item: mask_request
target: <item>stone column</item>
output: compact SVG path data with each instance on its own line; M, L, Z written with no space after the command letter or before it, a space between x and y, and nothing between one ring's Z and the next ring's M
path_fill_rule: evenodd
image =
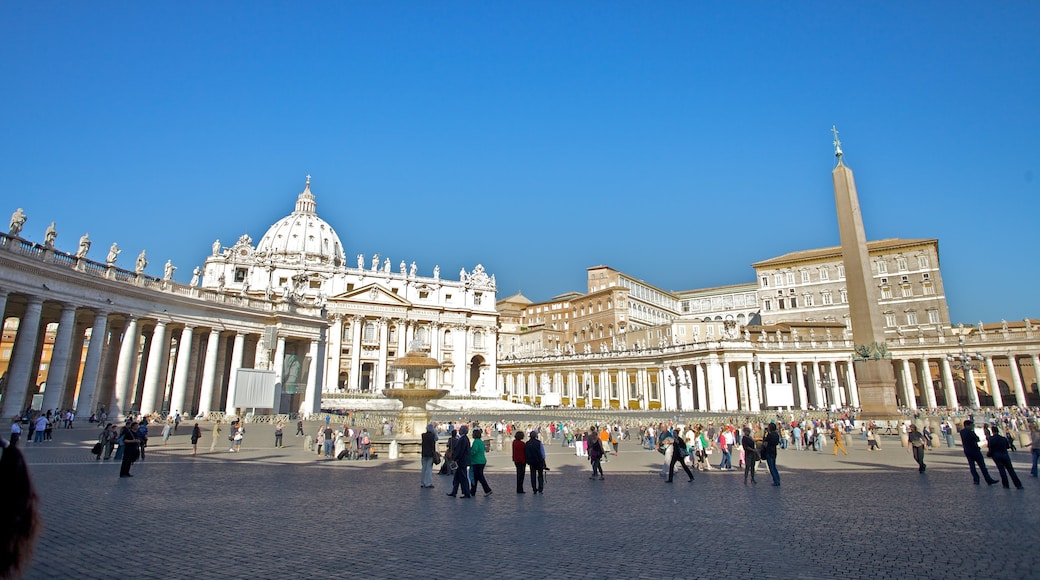
M965 380L968 391L969 399L969 404L974 408L980 408L980 402L977 390L975 384L974 369L969 365L964 371Z
M987 355L984 358L987 375L987 379L993 399L993 403L994 407L1000 408L1004 406L1000 389L999 380L995 370L991 356Z
M912 373L910 368L911 362L909 359L900 359L902 366L902 370L906 405L911 409L915 410L918 408L917 399L915 394Z
M1026 408L1026 400L1023 383L1016 355L1012 353L1008 355L1009 369L1011 375L1013 386L1013 390L1015 397L1017 406L1021 408Z
M698 405L697 410L703 412L707 412L709 408L709 403L708 399L704 369L701 363L695 364L695 380L697 385L698 401ZM649 402L649 394L648 389L645 395L645 400Z
M925 400L925 404L927 408L933 408L937 407L937 402L934 387L934 382L929 361L926 357L919 359L919 369L921 381L921 390Z
M9 292L0 288L0 329L3 329L3 324L6 319L6 308Z
M333 314L331 317L333 322L331 330L331 337L329 349L328 362L325 376L330 378L330 381L326 381L327 385L322 391L338 391L339 383L338 385L340 370L340 359L342 352L343 314Z
M851 407L859 408L860 406L859 397L854 365L850 364L846 364L846 375L848 384Z
M166 338L166 322L159 320L156 324L151 341L145 376L145 383L140 405L140 412L145 416L156 410L156 400L165 390L165 384L160 387L166 374L163 364L165 355L169 347Z
M801 361L796 361L795 365L796 365L795 369L799 400L800 409L804 411L808 409L808 394L804 374L803 366Z
M283 383L284 369L285 347L286 337L279 335L277 338L273 366L277 384L280 390L278 392L279 394L284 393L285 387ZM294 410L290 409L281 409L280 407L275 409L275 413L282 412L290 412ZM275 402L277 406L280 402L280 400Z
M720 365L722 372L722 383L725 391L726 403L726 410L735 410L739 409L739 402L737 396L737 391L735 381L731 380L730 366L728 361L721 361Z
M347 391L360 391L361 385L361 364L360 360L364 318L360 316L353 316L351 325L352 335L351 362L349 380L354 384L352 388L349 384Z
M388 350L389 346L388 331L388 321L384 319L378 320L379 346L379 353L377 367L375 370L374 380L376 391L381 393L388 387L386 384L386 375L388 371Z
M759 373L753 362L750 361L745 363L745 374L747 378L748 388L748 411L756 413L761 411L761 404L759 394Z
M321 401L317 381L317 355L318 345L316 340L312 340L309 347L308 354L310 358L310 368L308 374L306 391L301 410L305 414L312 414L320 412L320 407Z
M1032 365L1034 376L1034 383L1036 383L1038 391L1040 391L1040 357L1036 354L1032 354L1031 357Z
M137 388L134 380L137 358L138 336L138 318L133 315L127 315L127 321L122 338L117 366L113 396L109 416L113 419L117 419L128 411L133 393Z
M712 356L707 364L707 383L710 394L710 411L721 411L726 409L725 392L723 382L723 372L717 356Z
M66 388L68 388L67 378L70 365L70 358L75 327L76 306L69 304L63 304L58 326L53 346L48 373L47 386L44 394L43 409L49 409L58 408L64 398ZM73 390L76 388L73 381Z
M212 411L216 379L217 364L220 336L220 330L210 328L203 365L204 366L200 392L199 407L199 414L205 417Z
M9 366L8 378L3 399L3 418L9 418L17 415L21 416L26 406L27 395L29 391L30 381L34 379L36 375L31 368L35 353L42 313L43 298L38 296L29 296L25 314L21 317Z
M834 359L827 362L829 375L831 382L831 389L832 405L840 406L842 405L840 380L837 371Z
M231 358L230 374L228 384L228 390L224 410L227 415L236 415L237 411L235 404L235 397L237 389L237 371L242 368L244 356L244 351L245 333L236 331ZM313 357L316 353L312 353L312 367L316 362Z
M170 412L183 412L185 408L185 403L188 387L189 368L190 362L194 328L186 325L182 330L177 352L175 370L173 390L171 395Z
M957 408L959 404L955 389L955 385L952 374L951 367L947 358L944 357L939 359L946 396L947 407Z
M101 362L106 344L108 313L100 310L95 313L86 359L83 366L82 381L80 385L76 415L82 417L89 417L96 407L96 398L98 380L101 373Z

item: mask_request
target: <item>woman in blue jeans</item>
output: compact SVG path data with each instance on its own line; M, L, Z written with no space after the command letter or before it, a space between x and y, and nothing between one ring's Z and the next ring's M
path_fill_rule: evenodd
M767 428L767 433L764 439L764 443L762 455L767 464L771 476L773 481L772 486L780 486L780 479L776 465L777 449L780 439L775 423L770 423Z

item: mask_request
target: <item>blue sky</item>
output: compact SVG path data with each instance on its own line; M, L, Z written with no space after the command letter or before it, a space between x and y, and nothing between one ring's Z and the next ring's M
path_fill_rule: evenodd
M129 268L138 251L147 249L153 276L171 259L185 283L217 237L229 245L243 233L258 241L270 224L289 213L308 173L321 215L338 231L348 256L374 253L419 264L419 274L454 273L481 263L496 276L500 298L521 291L536 302L585 286L585 268L604 263L669 291L754 281L751 263L792 251L839 244L830 174L834 162L830 127L839 126L847 163L855 172L869 239L936 237L953 322L1039 317L1036 208L1040 185L1040 49L1040 2L728 3L680 2L7 2L0 4L0 201L4 218L21 206L29 217L23 236L41 242L48 223L56 221L59 248L74 251L78 237L89 230L96 261L113 241L125 250L118 264Z

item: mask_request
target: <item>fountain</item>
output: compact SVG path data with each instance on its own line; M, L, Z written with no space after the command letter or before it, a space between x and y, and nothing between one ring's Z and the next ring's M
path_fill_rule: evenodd
M402 387L384 390L386 397L401 400L403 407L399 412L395 424L395 435L402 455L418 455L421 451L421 436L429 422L429 413L426 407L428 402L445 396L450 391L443 389L428 389L426 383L426 371L440 368L440 363L421 350L421 343L414 341L409 346L409 352L392 363L391 368L405 370L405 379Z

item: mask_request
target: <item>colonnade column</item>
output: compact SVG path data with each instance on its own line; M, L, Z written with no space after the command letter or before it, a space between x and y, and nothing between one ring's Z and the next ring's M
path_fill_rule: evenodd
M320 394L318 391L317 376L317 358L318 344L316 340L311 340L308 351L308 355L310 358L310 366L308 374L305 397L300 410L305 414L311 414L320 412Z
M362 337L364 322L364 318L360 316L354 316L352 319L351 356L350 375L348 380L354 384L355 388L348 387L347 391L360 391L361 387L361 366L360 361Z
M801 361L796 361L795 370L799 399L800 410L808 410L808 395L805 380L803 366Z
M42 312L43 298L30 295L24 316L20 319L9 369L6 391L3 400L3 417L7 418L22 415L24 409L29 386L30 377L35 375L30 367L35 356L35 352Z
M52 350L51 361L47 376L47 387L45 391L42 408L51 409L58 408L64 398L65 391L68 387L67 377L69 369L72 343L75 327L76 306L69 304L63 304L59 320L58 327Z
M146 369L145 383L140 404L140 412L145 416L156 410L156 400L159 396L160 386L166 374L162 364L168 347L166 343L166 322L160 320L156 324L152 337Z
M1002 394L1001 396L999 381L993 364L992 357L987 355L984 359L987 375L987 379L989 383L990 389L993 399L993 405L998 408L1003 407Z
M749 361L745 363L745 373L747 378L748 390L748 410L751 412L761 412L761 404L759 396L759 370L755 367L754 363Z
M925 405L928 409L937 407L937 403L934 385L934 380L931 371L929 360L926 357L919 359L919 368L921 383L921 390L925 400Z
M707 364L707 375L708 389L710 393L710 411L721 411L726 409L725 395L723 381L723 375L721 366L716 356L712 356Z
M1034 382L1036 385L1039 392L1040 390L1040 357L1036 354L1032 354L1031 357L1032 365L1034 376Z
M110 417L117 418L125 413L128 409L128 399L132 396L130 386L136 364L136 360L138 337L138 318L133 315L128 315L125 329L123 333L117 367L113 397L111 405Z
M739 404L736 387L734 383L731 379L730 368L729 362L722 362L720 365L722 372L722 383L726 399L726 410L735 410L739 409Z
M199 414L205 416L209 414L212 410L216 378L216 371L218 355L220 331L214 328L210 330L207 342L206 351L203 366L203 376L201 385L199 405Z
M697 386L698 401L697 410L703 412L707 412L709 408L709 404L704 370L702 364L699 363L695 365L695 372L694 376ZM646 394L646 400L649 401L649 391Z
M330 331L332 336L329 344L328 363L326 366L326 377L333 379L325 382L327 386L323 386L323 392L328 391L337 391L339 386L340 360L342 353L343 314L332 314L333 323Z
M860 404L858 392L858 387L856 381L854 366L850 363L846 363L848 385L849 387L850 403L852 407L860 408Z
M237 388L237 371L242 367L244 355L244 348L245 334L242 332L236 332L231 359L232 359L228 384L228 390L224 410L227 415L232 415L236 414L235 399ZM311 361L313 366L317 362L315 359L316 353L311 353L312 357Z
M285 346L286 340L284 336L278 336L276 340L276 344L273 365L272 367L275 373L275 379L280 389L279 394L285 393L285 385L283 384L284 368ZM284 409L276 408L274 412L291 412L293 409ZM278 405L280 401L276 401L275 404Z
M387 356L389 345L388 338L389 322L385 319L378 320L379 350L378 362L375 374L375 384L376 392L381 392L387 388L386 381L386 376L389 370L388 365L388 356Z
M837 373L835 361L828 361L828 372L831 379L831 387L832 405L837 406L842 406L841 393L841 387L838 375Z
M959 403L956 393L951 367L948 360L944 357L939 360L946 397L946 407L958 407Z
M974 370L969 364L964 370L964 375L969 397L969 404L974 408L980 407L980 402L977 390L975 386Z
M914 386L912 374L910 367L911 361L908 359L900 359L902 366L902 370L904 390L904 399L907 406L911 409L916 410L918 407L916 396L914 390Z
M88 417L94 411L98 379L101 373L101 362L106 342L108 319L108 312L98 310L95 314L86 358L83 369L77 404L76 416Z
M1009 368L1012 380L1016 402L1019 407L1026 407L1026 400L1023 383L1018 364L1016 355L1012 353L1008 355Z
M170 412L180 412L184 410L188 379L194 328L190 326L185 326L182 331L178 347L173 389L171 395Z

